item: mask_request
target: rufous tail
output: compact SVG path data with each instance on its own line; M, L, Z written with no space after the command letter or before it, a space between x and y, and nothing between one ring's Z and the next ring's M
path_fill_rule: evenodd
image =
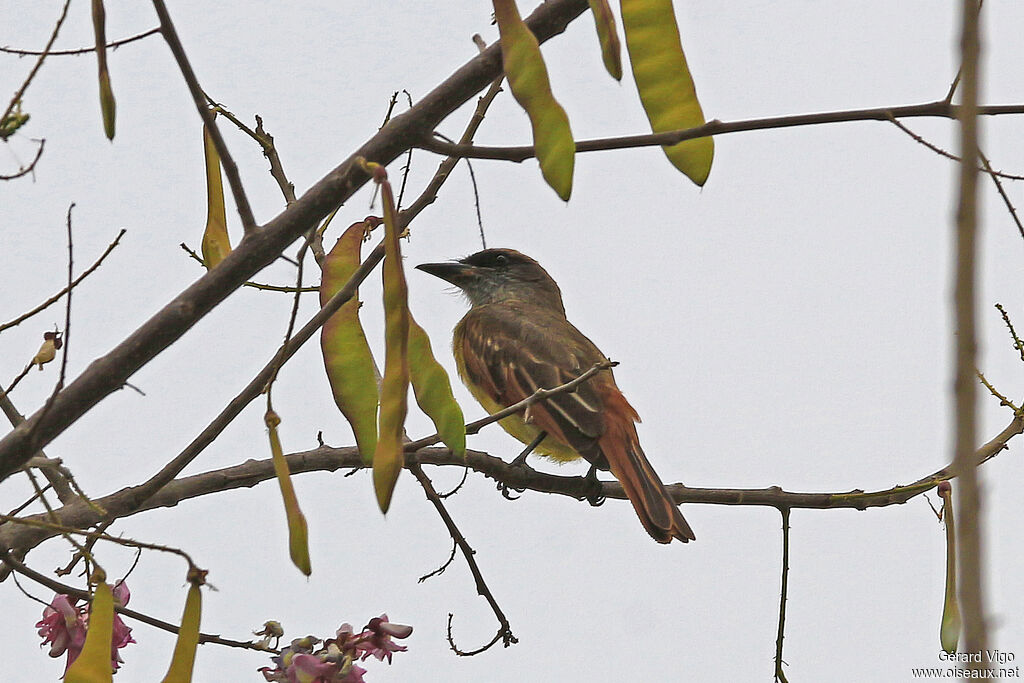
M643 452L631 420L613 419L600 439L599 444L613 474L622 485L640 520L647 531L658 543L668 544L675 538L685 543L696 538L693 531L666 490L664 485Z

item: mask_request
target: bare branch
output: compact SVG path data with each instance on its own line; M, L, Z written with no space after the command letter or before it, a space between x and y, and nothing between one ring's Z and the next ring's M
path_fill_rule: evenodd
M992 169L991 165L987 157L979 149L978 154L983 164L984 169L995 185L998 193L1002 199L1014 222L1021 236L1024 237L1024 227L1011 200L1006 192L1000 179L1000 175Z
M56 510L56 515L66 527L86 528L104 520L96 505L107 511L107 518L123 517L147 510L175 506L184 500L240 488L250 488L275 477L272 460L250 460L238 465L172 480L148 498L140 495L146 485L129 487L95 500L92 507L80 501ZM950 465L906 485L898 485L885 490L811 493L786 491L776 486L758 489L698 488L675 484L666 487L675 502L738 506L821 509L863 509L901 504L935 487L940 482L954 477ZM562 476L513 466L501 459L480 451L468 450L464 459L453 455L447 448L428 448L406 455L406 464L467 467L507 486L582 499L592 490L592 483L582 476ZM286 455L291 474L344 469L357 471L365 467L357 447L334 448L323 446L318 449ZM26 552L56 533L51 531L7 525L0 529L0 546ZM975 451L973 463L977 467L998 455L1012 438L1024 432L1024 416L1017 414L1001 432ZM627 497L618 481L601 482L601 496L624 501ZM37 515L25 519L46 519Z
M561 385L549 389L541 388L525 399L481 419L466 425L466 435L477 434L483 427L496 422L508 416L522 412L535 403L561 393L572 391L581 384L587 381L597 373L618 366L617 362L608 360L597 363L579 376ZM441 437L436 434L419 440L406 443L403 449L407 452L414 452L423 448L441 442Z
M944 101L939 101L924 104L795 115L727 122L715 120L698 127L654 134L622 136L576 142L576 152L588 152L671 145L681 141L730 133L870 120L889 121L894 118L930 117L957 118L960 107ZM433 136L417 141L416 146L429 151L452 156L520 162L535 156L533 146L495 147L447 143ZM980 106L977 113L984 115L1024 114L1024 104Z
M913 139L915 141L939 155L953 161L960 162L960 157L932 143L916 133L903 123L894 118L890 118L890 122ZM1016 175L994 170L989 167L984 170L992 176L1002 178L1013 180L1024 180L1024 175Z
M790 508L782 507L780 511L782 518L782 562L780 592L780 600L775 657L775 670L774 674L776 683L789 683L783 668L785 663L783 659L783 647L785 631L786 607L788 591L788 584L790 537Z
M45 145L45 139L34 140L39 143L34 159L26 166L20 167L18 171L12 174L0 174L0 181L5 181L17 179L33 172L43 153Z
M411 463L408 468L420 483L428 499L434 506L440 516L453 540L462 553L473 576L478 594L486 599L499 623L498 631L489 643L473 651L463 651L456 647L451 635L451 626L452 614L449 615L448 638L451 649L460 656L472 656L488 649L500 640L507 647L519 641L512 633L509 621L501 609L486 583L474 557L475 553L451 517L430 481L418 463Z
M94 45L89 47L76 49L48 51L35 51L18 49L7 46L0 46L0 53L5 53L20 56L37 56L45 54L49 56L60 56L81 55L95 52L96 46ZM160 32L160 27L155 27L139 34L107 43L106 48L111 49L115 49L119 47L145 38Z

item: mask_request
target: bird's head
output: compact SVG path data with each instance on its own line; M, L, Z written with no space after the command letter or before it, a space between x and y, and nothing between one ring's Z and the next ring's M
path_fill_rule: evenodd
M533 259L515 250L509 249L485 249L460 260L450 262L420 264L416 268L442 279L460 288L473 306L510 301L520 301L551 308L565 315L559 288L545 269Z

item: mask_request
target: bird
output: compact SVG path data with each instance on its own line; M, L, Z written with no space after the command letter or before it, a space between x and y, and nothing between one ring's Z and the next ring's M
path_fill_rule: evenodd
M490 415L527 398L540 389L550 389L569 382L609 359L567 319L559 285L537 261L514 249L488 248L456 261L420 264L416 268L458 287L472 306L454 328L453 350L459 375L475 399ZM611 368L599 372L569 392L563 392L531 405L526 414L518 413L499 420L505 431L529 447L513 462L520 465L531 451L561 463L583 459L592 465L587 476L596 482L596 470L610 471L622 485L646 531L659 543L694 541L696 537L641 448L635 425L641 419L616 385Z

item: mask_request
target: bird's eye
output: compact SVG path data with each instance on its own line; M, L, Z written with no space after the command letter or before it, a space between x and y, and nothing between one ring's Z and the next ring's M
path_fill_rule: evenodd
M495 258L495 264L498 266L504 266L508 264L508 257L503 254L498 254Z

